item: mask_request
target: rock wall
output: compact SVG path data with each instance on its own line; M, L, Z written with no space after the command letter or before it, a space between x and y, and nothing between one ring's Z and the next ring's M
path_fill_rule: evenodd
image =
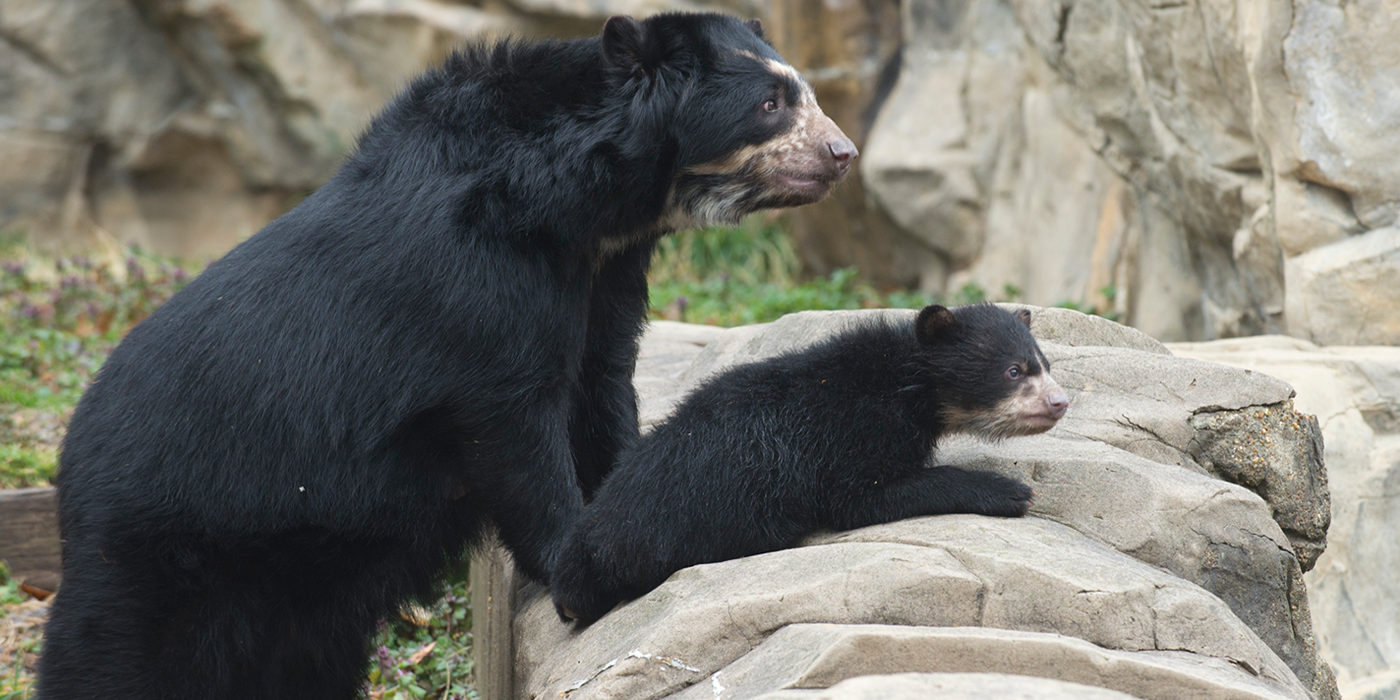
M1285 332L1323 344L1400 343L1400 325L1378 312L1400 302L1400 234L1392 226L1400 209L1400 69L1394 0L1333 4L1298 0L238 0L10 0L0 7L0 232L20 230L52 248L88 248L120 242L187 256L219 254L325 181L371 114L406 80L459 42L504 35L569 37L594 34L609 14L704 8L765 18L774 44L810 79L825 109L863 150L853 177L824 202L792 212L790 220L804 264L817 273L852 264L876 282L944 293L974 282L995 297L1048 305L1069 301L1110 314L1163 340L1186 340Z
M513 621L510 639L481 639L494 656L479 660L479 673L500 679L489 698L583 698L922 697L920 688L947 686L991 697L1002 673L1039 678L1017 681L1039 698L1080 684L1139 698L1336 698L1332 671L1319 659L1303 576L1326 542L1328 492L1315 423L1291 409L1291 387L1263 374L1173 356L1160 343L1132 329L1063 309L1036 309L1034 330L1073 402L1069 416L1048 434L993 444L956 439L939 451L939 462L997 471L1030 482L1038 493L1029 518L1013 520L958 516L913 519L856 531L813 536L800 548L683 570L654 591L581 630L558 620L546 591L532 583L503 606L499 593L482 613ZM637 378L644 426L661 420L691 386L724 367L800 347L879 313L912 316L909 311L800 313L767 324L723 331L659 322L645 338ZM1267 472L1248 469L1264 442L1297 458Z
M1111 313L1161 339L1181 340L1286 332L1327 344L1400 342L1400 328L1388 322L1358 332L1358 323L1400 301L1400 243L1392 229L1400 202L1400 172L1393 157L1400 120L1400 50L1391 39L1400 21L1393 2L1330 3L1281 0L903 0L904 53L897 85L879 112L862 164L866 189L911 241L937 255L923 274L949 289L974 281L999 297L1009 283L1030 303L1076 302Z

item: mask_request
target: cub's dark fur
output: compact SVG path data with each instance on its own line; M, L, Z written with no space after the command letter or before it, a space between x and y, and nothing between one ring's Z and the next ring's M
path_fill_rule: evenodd
M843 530L923 515L965 513L1013 517L1025 514L1033 493L1025 484L999 475L944 466L926 468L939 437L960 431L992 439L1047 431L1063 414L1069 401L1049 374L1049 364L1029 331L1029 311L1012 313L988 304L949 309L927 306L912 324L874 322L806 349L727 370L693 391L669 418L626 453L578 522L551 578L552 595L562 617L596 620L622 600L643 595L681 568L790 547L817 529Z
M636 402L631 379L647 302L645 274L655 238L678 226L731 221L758 208L815 202L845 173L856 149L818 109L807 86L762 39L757 25L715 15L661 15L644 21L612 18L598 38L570 42L508 43L466 49L414 82L375 119L341 170L313 196L224 257L128 335L82 399L66 437L58 479L65 576L47 627L38 688L42 700L350 699L361 692L372 632L408 602L432 599L442 571L493 523L525 574L543 579L558 542L621 451L637 439Z

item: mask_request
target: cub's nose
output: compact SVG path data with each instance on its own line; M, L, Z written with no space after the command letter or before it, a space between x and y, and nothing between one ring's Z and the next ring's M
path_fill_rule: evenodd
M837 163L841 175L844 176L845 172L849 169L851 161L859 155L858 151L854 144L844 136L827 144L829 151Z
M1067 395L1061 391L1055 391L1045 397L1045 402L1051 416L1058 421L1066 412L1069 402Z

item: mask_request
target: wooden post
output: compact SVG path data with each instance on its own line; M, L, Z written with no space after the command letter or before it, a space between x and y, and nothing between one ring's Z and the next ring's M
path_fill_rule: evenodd
M483 700L513 700L514 694L513 621L517 576L510 556L504 547L492 542L473 556L469 576L470 580L475 687Z
M6 561L12 575L28 585L47 591L56 590L62 574L61 549L58 526L56 491L51 487L34 488L0 491L0 560Z

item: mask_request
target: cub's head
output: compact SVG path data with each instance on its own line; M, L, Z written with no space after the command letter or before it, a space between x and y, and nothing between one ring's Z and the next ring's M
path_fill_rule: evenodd
M1070 400L1050 374L1050 364L1030 332L1031 313L1026 308L1011 312L987 303L950 309L935 304L922 309L916 320L915 333L923 352L921 360L937 399L932 407L945 431L969 433L990 440L1041 433L1051 429L1065 413Z
M765 40L758 20L745 22L718 14L662 14L639 22L629 17L612 17L600 36L604 56L613 69L626 75L638 118L648 113L640 105L651 103L660 109L655 118L667 121L666 144L674 150L673 175L660 224L669 229L737 223L742 216L763 209L795 206L819 201L846 175L858 153L855 146L818 107L811 87Z

